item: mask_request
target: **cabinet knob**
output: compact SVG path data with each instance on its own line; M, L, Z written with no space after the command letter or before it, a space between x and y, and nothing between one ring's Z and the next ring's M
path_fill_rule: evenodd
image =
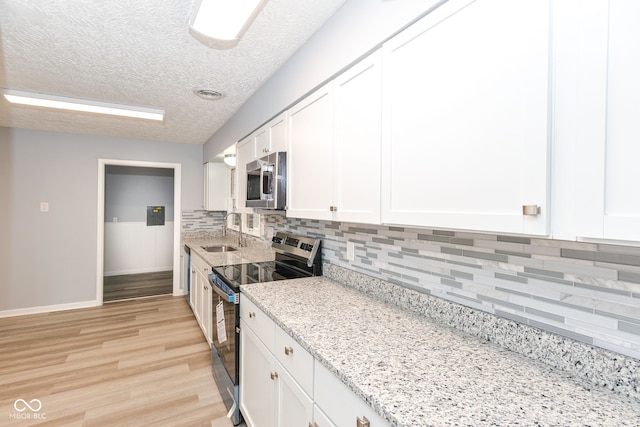
M293 353L293 348L291 347L285 347L284 349L285 355L292 355Z
M370 427L370 422L365 416L361 417L363 418L357 417L356 422L356 427Z
M333 212L337 212L338 209L337 206L330 206L330 211Z
M249 318L255 318L256 314L255 316L255 312L249 312Z
M278 374L277 372L274 372L270 373L270 376L271 380L274 380L278 378Z

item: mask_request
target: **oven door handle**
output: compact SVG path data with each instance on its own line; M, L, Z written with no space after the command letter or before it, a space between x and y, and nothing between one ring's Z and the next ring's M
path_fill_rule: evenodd
M229 295L219 288L214 284L212 284L212 287L215 293L219 295L220 297L224 298L225 301L232 303L234 302L234 295Z
M210 283L214 292L224 299L227 302L234 303L235 301L235 294L231 294L231 295L227 293L218 286L214 280L210 277L209 280Z

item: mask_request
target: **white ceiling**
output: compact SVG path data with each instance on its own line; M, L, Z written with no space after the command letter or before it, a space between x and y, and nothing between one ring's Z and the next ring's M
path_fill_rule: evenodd
M0 8L0 88L41 93L166 110L163 123L141 120L13 106L0 98L0 126L195 144L204 144L234 113L346 0L270 0L237 46L226 50L216 50L202 44L189 34L187 22L194 0L1 0ZM210 87L226 94L223 99L216 101L203 100L192 93L195 87Z

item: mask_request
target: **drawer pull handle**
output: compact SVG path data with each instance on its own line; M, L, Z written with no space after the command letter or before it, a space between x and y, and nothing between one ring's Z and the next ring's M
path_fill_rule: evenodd
M359 417L357 417L356 423L356 427L370 427L370 421L364 416L363 415L362 419Z
M256 314L255 316L255 312L249 312L249 318L255 318Z
M270 376L271 380L274 380L278 378L278 376L277 372L274 372L270 373Z
M293 353L293 348L291 347L285 347L284 351L286 356L294 354Z

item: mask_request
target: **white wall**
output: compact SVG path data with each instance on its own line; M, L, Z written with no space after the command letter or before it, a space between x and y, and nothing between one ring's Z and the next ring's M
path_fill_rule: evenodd
M349 0L332 18L273 75L205 145L204 152L204 159L212 159L215 155L242 138L319 85L362 57L403 28L445 1L439 0L399 0L393 1L375 0Z
M0 128L0 312L46 306L61 306L96 301L97 217L98 159L120 159L182 164L182 209L202 209L202 149L200 145L174 144L86 135L80 135L5 128ZM49 202L49 213L39 212L40 202Z

